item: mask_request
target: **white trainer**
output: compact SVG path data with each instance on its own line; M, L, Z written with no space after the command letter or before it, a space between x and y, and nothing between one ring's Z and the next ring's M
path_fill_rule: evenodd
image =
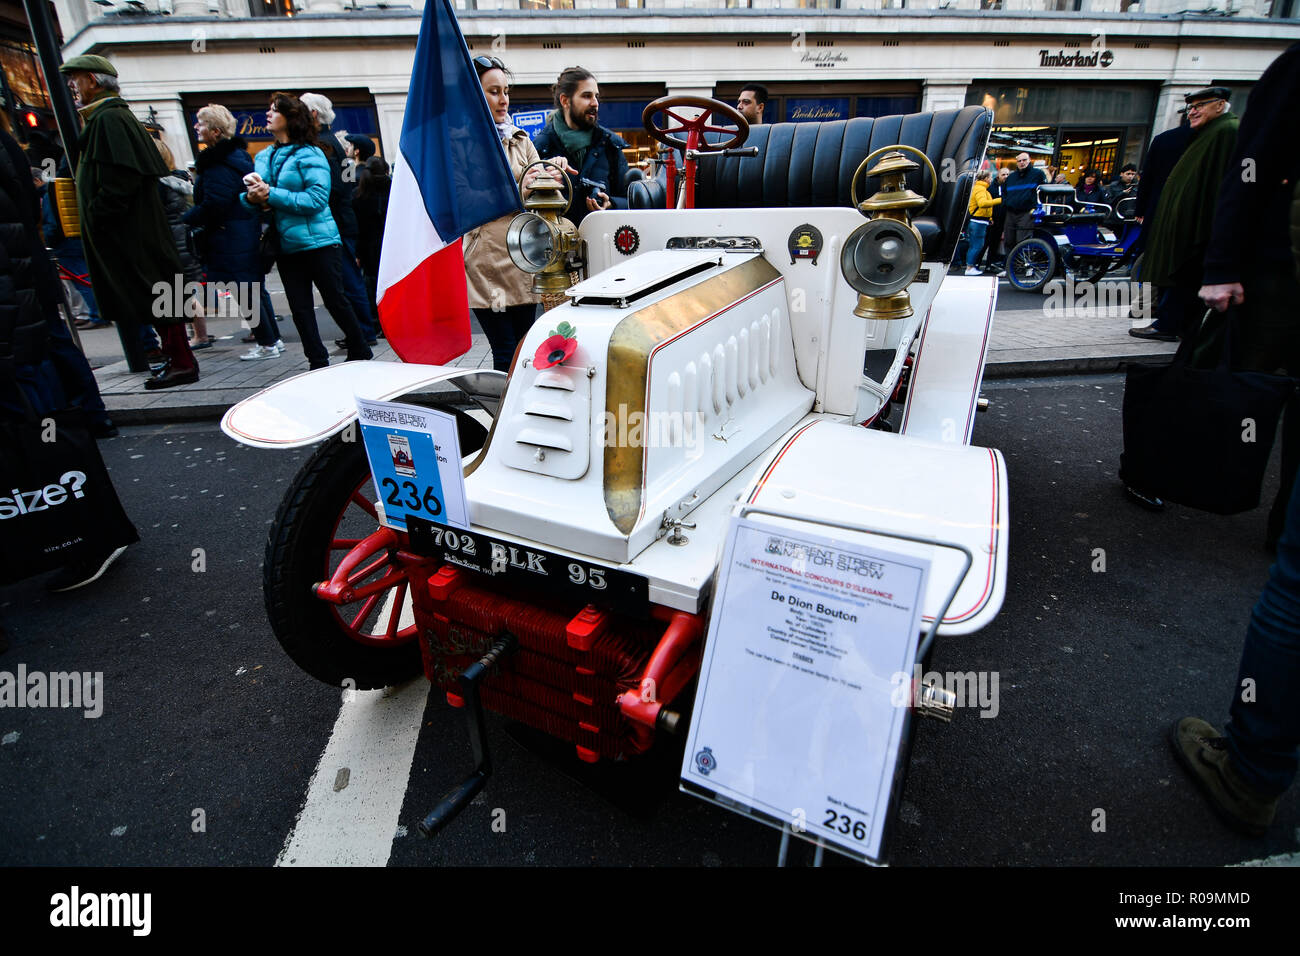
M965 276L978 276L983 274L981 270L977 268L971 267L967 267L964 273Z
M282 353L286 351L286 346L282 340L277 339L271 348L274 348L278 353Z
M278 358L281 352L274 346L264 346L258 345L253 347L250 351L240 356L240 360L245 360L249 361Z

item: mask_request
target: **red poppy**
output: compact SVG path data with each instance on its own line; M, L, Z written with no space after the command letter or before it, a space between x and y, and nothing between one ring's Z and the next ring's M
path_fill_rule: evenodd
M578 344L577 339L555 334L546 339L538 348L534 357L534 366L539 369L545 369L563 363L573 356Z

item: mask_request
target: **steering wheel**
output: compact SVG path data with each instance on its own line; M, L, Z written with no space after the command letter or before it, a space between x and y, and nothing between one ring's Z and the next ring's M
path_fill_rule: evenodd
M720 143L706 143L701 136L692 137L697 140L693 148L702 152L716 152L740 146L748 137L749 125L744 116L728 104L710 98L690 96L667 96L648 103L643 112L643 125L647 134L660 143L685 152L688 147L688 141L670 134L711 132L733 134L730 140ZM654 120L661 112L681 124L662 128L654 125ZM703 110L697 117L688 119L672 111L681 107L691 107ZM737 128L710 125L708 121L715 113Z
M866 172L872 160L886 152L895 151L909 152L914 154L922 160L925 167L930 173L931 189L924 206L916 210L914 214L918 214L932 202L936 194L938 179L934 165L926 154L917 148L901 144L896 144L877 149L868 155L862 162L854 173L851 182L851 199L853 207L857 208L859 204L856 187L857 181L861 175L865 184L867 177Z

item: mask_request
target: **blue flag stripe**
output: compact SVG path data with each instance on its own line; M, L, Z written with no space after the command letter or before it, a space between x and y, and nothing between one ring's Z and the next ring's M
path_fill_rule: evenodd
M448 0L428 0L425 6L400 140L400 149L420 189L428 217L443 240L450 243L470 230L521 208L517 188L464 39Z

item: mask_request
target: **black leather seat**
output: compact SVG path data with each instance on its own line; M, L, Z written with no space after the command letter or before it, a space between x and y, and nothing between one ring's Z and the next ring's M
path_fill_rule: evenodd
M642 177L629 181L626 193L627 204L629 209L664 209L666 205L666 192L662 183L654 179L647 179Z
M922 150L934 164L940 179L934 202L913 220L922 236L926 259L951 260L967 214L973 175L983 158L992 118L991 112L975 105L959 109L874 118L859 118L821 123L784 123L751 127L745 146L758 147L757 158L704 156L698 163L695 203L697 208L727 208L813 206L851 206L850 178L866 156L885 145L904 144ZM927 196L932 183L925 168L908 175L908 188ZM869 197L879 186L874 179L859 184L859 200Z

